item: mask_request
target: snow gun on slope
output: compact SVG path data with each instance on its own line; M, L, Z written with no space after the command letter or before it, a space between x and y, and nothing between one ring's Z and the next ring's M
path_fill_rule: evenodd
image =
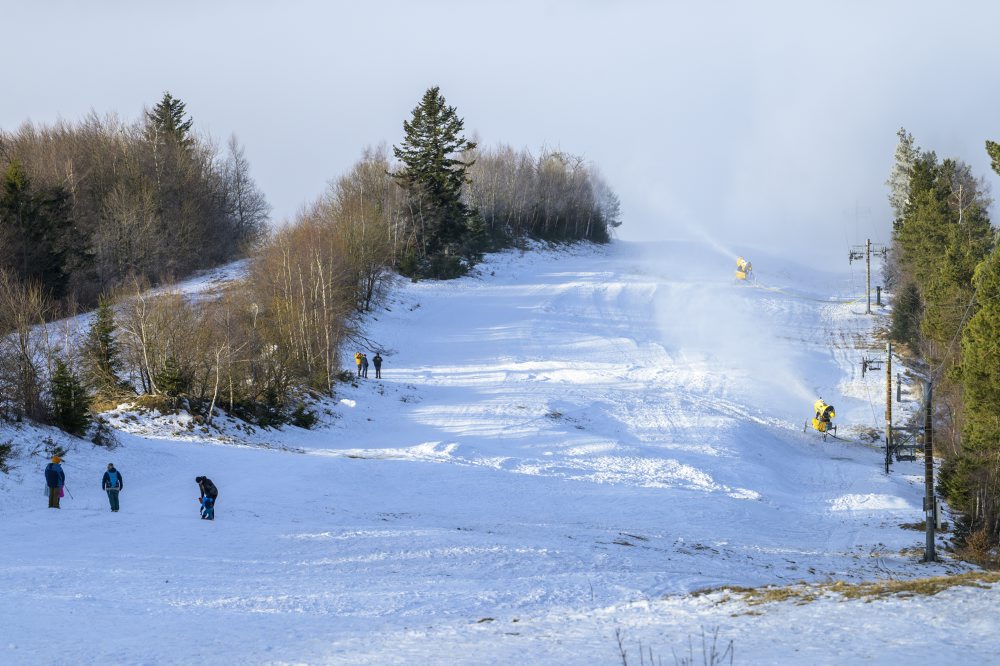
M821 398L814 403L814 408L815 416L812 418L811 425L813 429L823 434L825 440L827 433L836 437L836 426L831 422L836 415L834 407L828 404ZM811 423L806 421L803 431L804 433Z
M738 257L736 261L736 268L735 277L739 280L747 280L750 276L752 272L752 264L743 257Z

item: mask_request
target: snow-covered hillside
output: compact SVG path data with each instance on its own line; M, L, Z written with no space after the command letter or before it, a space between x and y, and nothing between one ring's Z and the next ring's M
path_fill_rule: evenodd
M991 588L955 587L936 596L897 596L869 602L828 594L810 603L778 602L752 606L723 592L691 593L718 587L914 578L958 571L958 563L920 564L923 534L900 526L922 520L922 467L902 462L886 477L877 445L824 439L802 427L817 396L836 406L842 436L882 426L883 380L879 372L860 377L860 360L879 317L864 316L863 275L817 273L782 258L753 255L758 286L733 281L733 254L697 244L616 244L493 255L473 275L453 282L400 282L387 308L366 320L364 337L383 348L383 376L340 386L336 398L320 406L320 428L255 431L225 420L208 432L182 418L120 410L111 415L123 445L112 453L81 442L66 458L68 496L59 512L45 508L41 455L20 459L10 477L0 477L0 663L286 664L619 663L639 663L640 645L665 663L690 654L700 663L703 633L735 647L736 663L985 663L996 659L998 594ZM216 522L198 520L196 475L210 476L220 488ZM110 512L99 482L108 461L124 474L121 513ZM0 435L30 452L49 431L6 429ZM345 368L356 349L344 349Z

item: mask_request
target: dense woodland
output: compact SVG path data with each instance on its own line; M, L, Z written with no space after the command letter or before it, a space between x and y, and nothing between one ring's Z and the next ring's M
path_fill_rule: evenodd
M185 408L209 424L220 408L260 425L312 424L306 398L311 392L331 392L346 376L340 352L347 342L364 347L355 330L359 315L378 307L397 275L418 279L456 277L470 270L484 251L518 245L527 239L607 242L619 221L619 202L610 188L581 158L546 150L537 157L507 148L484 150L464 137L464 122L435 87L428 90L403 125L403 137L396 146L364 151L357 163L287 225L268 230L269 205L251 177L248 160L234 138L221 156L210 141L199 138L182 102L168 94L135 125L91 116L78 125L61 123L51 128L24 127L12 134L0 133L0 164L6 169L0 209L0 330L11 333L0 341L0 418L40 420L105 443L108 433L91 420L93 410L126 398L166 408ZM150 288L241 256L248 257L248 276L213 299L189 300L174 292ZM81 306L98 305L88 329L75 337L38 325Z
M958 159L939 159L933 151L921 150L907 131L900 130L894 165L888 182L895 218L888 267L888 280L895 294L890 336L907 347L934 386L934 446L944 459L939 490L961 515L959 539L973 557L993 561L1000 538L1000 259L996 255L997 230L992 226L987 211L992 202L985 179L975 176L969 166ZM988 140L985 145L993 161L993 168L1000 175L1000 146Z
M125 123L112 116L103 119L93 115L76 124L60 122L50 128L26 124L13 133L0 132L0 168L3 172L0 199L0 270L11 272L19 281L37 283L51 299L69 310L73 304L88 308L95 305L99 296L134 278L160 283L237 258L265 233L270 207L250 176L248 160L235 138L230 140L223 155L210 141L198 137L182 102L167 94L137 122Z

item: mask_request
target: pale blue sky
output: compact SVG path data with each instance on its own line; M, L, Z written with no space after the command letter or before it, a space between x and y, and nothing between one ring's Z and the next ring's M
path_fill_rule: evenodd
M276 222L290 217L351 166L366 146L401 141L402 125L426 88L436 84L484 145L506 143L536 151L545 144L592 159L623 200L623 239L664 238L694 226L731 247L746 243L787 244L791 251L805 251L823 232L832 262L842 263L849 243L889 239L889 213L884 186L900 125L913 132L920 146L968 161L981 176L990 174L982 142L1000 137L997 114L1000 4L968 1L955 8L938 2L326 2L180 1L167 4L129 1L0 2L5 34L0 129L13 130L23 121L77 120L91 110L133 119L168 91L185 101L198 129L223 142L234 132L244 145L256 179L275 208Z

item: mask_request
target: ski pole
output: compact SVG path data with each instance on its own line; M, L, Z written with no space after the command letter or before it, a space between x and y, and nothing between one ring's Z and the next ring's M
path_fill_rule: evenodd
M65 485L63 486L67 493L68 495L69 493L70 498L75 500L75 499L69 489L68 486Z

